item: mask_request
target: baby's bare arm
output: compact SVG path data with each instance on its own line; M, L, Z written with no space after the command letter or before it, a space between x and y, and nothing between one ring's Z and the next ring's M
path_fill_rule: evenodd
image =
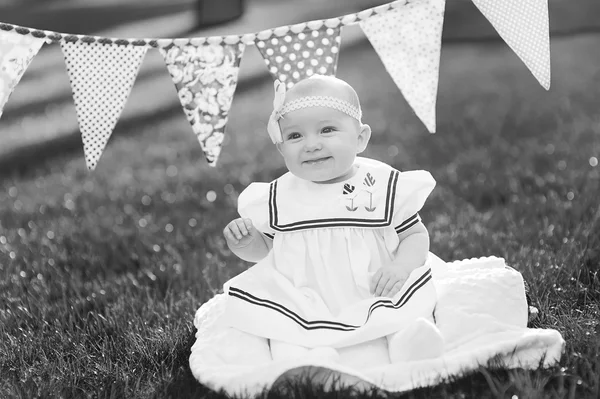
M253 226L251 219L247 219L238 218L229 223L225 228L223 232L229 249L240 258L246 261L255 263L266 257L273 245Z
M410 272L424 264L427 258L430 246L429 235L427 229L420 220L416 225L412 227L406 232L399 234L399 238L400 242L395 255L394 264Z
M370 288L372 293L377 296L383 296L392 297L401 290L402 287L407 280L411 272L425 263L429 250L429 235L424 225L420 222L407 231L399 234L399 238L400 242L391 265L382 267L375 272L370 281Z

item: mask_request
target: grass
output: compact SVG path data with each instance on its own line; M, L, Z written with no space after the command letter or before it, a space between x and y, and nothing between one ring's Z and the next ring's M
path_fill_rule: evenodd
M235 214L236 195L251 181L268 181L286 170L264 131L272 97L270 80L236 96L228 129L228 138L217 169L209 169L181 111L129 130L117 128L94 174L86 171L82 153L62 155L0 180L0 393L0 397L103 397L225 397L195 382L187 363L194 337L193 316L199 305L220 291L223 282L248 267L228 251L220 230ZM541 314L535 326L560 330L568 344L560 364L548 370L494 370L486 368L439 386L391 396L401 398L499 398L503 397L594 398L600 392L600 251L600 165L600 55L597 51L597 35L553 41L553 88L546 93L504 44L450 45L443 48L438 106L438 134L429 135L407 105L369 45L341 52L338 75L355 85L363 101L365 119L375 131L366 156L382 160L402 169L427 169L439 183L421 214L430 232L433 252L447 260L490 255L502 256L525 276ZM319 389L302 383L291 386L295 397L312 397ZM367 392L357 396L366 398L387 397L382 392ZM322 396L343 397L353 393L347 389Z

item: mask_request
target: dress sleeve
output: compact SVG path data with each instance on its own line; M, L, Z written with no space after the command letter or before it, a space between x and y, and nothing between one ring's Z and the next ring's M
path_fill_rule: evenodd
M415 225L421 220L418 212L422 207L435 186L436 182L430 173L422 170L414 171L401 172L398 179L396 187L396 197L394 203L394 212L392 224L397 234L405 232Z
M273 240L274 232L270 227L269 218L269 183L252 183L238 196L238 212L241 217L251 219L255 228L268 238Z

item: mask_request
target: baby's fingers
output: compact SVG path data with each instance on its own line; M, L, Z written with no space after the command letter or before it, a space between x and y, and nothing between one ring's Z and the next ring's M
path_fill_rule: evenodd
M379 281L382 275L381 269L378 269L371 278L370 283L370 291L373 295L375 292L375 291L377 284Z
M255 228L253 225L252 220L248 218L244 218L243 221L247 229L247 231L251 233Z
M389 275L382 273L381 276L377 282L374 292L375 296L383 296L383 292L387 284L390 279Z
M236 221L235 220L229 223L228 227L231 232L237 239L238 240L242 239L243 236L238 225Z
M397 282L392 288L389 293L388 296L390 297L394 297L401 289L403 285L403 283L401 282Z
M245 236L249 234L249 231L246 225L245 220L241 219L237 219L234 221L239 231L242 235L243 236Z
M224 230L223 232L225 237L227 241L237 244L239 243L239 241L229 227L228 225Z
M382 296L389 297L393 297L399 290L401 286L401 282L393 279L389 279L381 295Z

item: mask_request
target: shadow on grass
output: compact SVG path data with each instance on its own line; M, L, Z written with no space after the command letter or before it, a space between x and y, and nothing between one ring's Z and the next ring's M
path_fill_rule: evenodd
M546 370L543 366L543 358L536 370L506 369L500 358L493 358L487 362L487 366L466 373L461 377L452 377L433 386L397 393L385 391L375 388L359 389L352 386L325 389L323 384L315 382L311 373L295 374L290 378L276 381L270 389L266 389L256 397L265 399L288 398L350 398L416 398L423 399L434 398L468 397L487 398L513 397L522 393L531 394L527 397L591 397L586 395L598 391L598 386L582 386L578 377L557 366ZM231 398L223 391L217 392L199 383L191 373L188 363L189 351L195 340L194 333L189 333L183 346L178 348L178 354L169 373L174 377L169 381L155 388L152 398ZM594 375L594 365L582 356L576 367L578 371ZM598 347L591 352L593 358L597 358ZM250 396L244 395L235 395L234 398L245 398ZM574 396L577 392L584 396Z
M217 392L199 383L192 374L187 362L185 365L180 367L174 371L175 378L167 383L158 387L151 397L156 399L169 398L188 398L192 399L217 398L231 398L225 392Z
M211 398L228 398L229 396L222 392L216 392L198 382L193 375L189 366L189 361L190 349L195 341L195 332L190 332L186 338L184 345L178 349L177 355L173 362L173 365L169 373L173 376L171 380L165 381L162 384L158 385L150 397L157 399L170 398L188 398L192 399Z

